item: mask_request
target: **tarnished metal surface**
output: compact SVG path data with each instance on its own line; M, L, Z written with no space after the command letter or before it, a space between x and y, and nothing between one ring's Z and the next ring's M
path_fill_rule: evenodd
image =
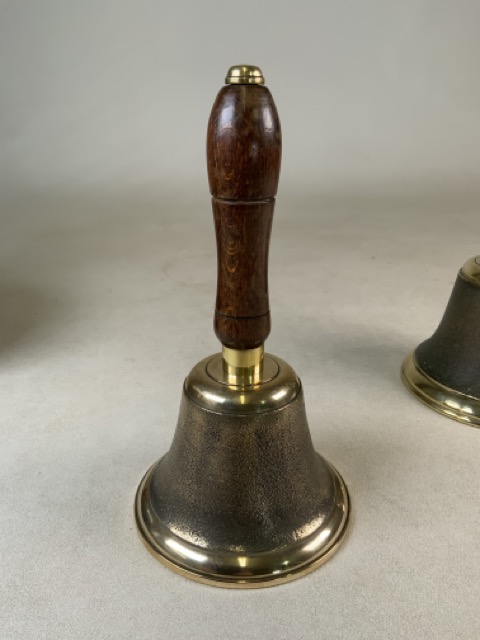
M307 423L300 382L291 368L287 365L279 389L288 381L298 385L295 397L283 407L258 414L220 413L199 405L184 390L178 423L171 449L149 472L141 485L137 498L137 520L145 541L162 559L207 582L224 581L242 586L253 586L281 578L285 581L311 569L328 556L344 531L348 514L348 496L343 482L334 469L314 451ZM225 386L210 379L212 394L226 393Z
M446 387L480 400L480 290L479 281L474 284L473 267L469 271L470 275L468 279L464 274L465 265L458 275L442 319L438 327L432 336L420 344L415 351L415 358L421 369L430 377ZM477 264L473 259L471 265Z
M459 272L441 322L431 337L418 345L414 352L407 357L402 366L402 379L408 389L427 405L442 414L469 425L480 426L480 255L467 260Z

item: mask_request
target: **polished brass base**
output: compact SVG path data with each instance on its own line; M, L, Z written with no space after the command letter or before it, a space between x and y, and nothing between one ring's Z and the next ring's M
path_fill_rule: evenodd
M466 395L443 385L426 374L419 366L413 352L404 360L401 371L402 380L407 388L424 403L439 413L463 423L473 426L480 427L480 399Z
M151 553L164 565L187 578L213 586L228 588L258 588L279 585L299 578L314 570L329 559L336 551L343 538L347 528L349 512L349 499L346 485L337 471L318 456L320 460L329 471L335 488L335 499L331 513L309 536L295 543L266 552L252 553L247 549L235 552L219 549L208 549L196 546L173 534L157 516L151 505L150 498L150 485L156 465L151 468L144 477L137 490L135 509L136 522L144 544Z
M170 451L147 472L137 491L135 510L137 525L145 545L162 563L189 578L218 587L240 588L272 586L295 579L313 570L333 555L346 531L349 513L349 499L346 486L338 472L313 449L305 413L301 383L291 367L278 358L266 355L259 384L233 386L221 363L221 355L216 355L201 361L192 371L185 382L178 424Z

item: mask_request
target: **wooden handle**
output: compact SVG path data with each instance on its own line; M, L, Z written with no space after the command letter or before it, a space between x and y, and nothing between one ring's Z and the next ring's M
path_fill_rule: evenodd
M270 235L281 160L281 128L273 98L266 87L252 84L231 84L221 89L213 106L208 126L207 145L208 173L216 233L218 266L216 307L214 325L216 334L223 345L232 349L253 349L263 344L271 329L268 294L268 255Z

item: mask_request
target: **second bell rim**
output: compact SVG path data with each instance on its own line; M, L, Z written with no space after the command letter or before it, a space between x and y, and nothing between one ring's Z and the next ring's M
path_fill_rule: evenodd
M462 393L446 386L431 377L419 366L414 351L407 356L402 364L401 373L402 380L406 388L425 404L437 412L450 418L467 425L480 428L480 399Z

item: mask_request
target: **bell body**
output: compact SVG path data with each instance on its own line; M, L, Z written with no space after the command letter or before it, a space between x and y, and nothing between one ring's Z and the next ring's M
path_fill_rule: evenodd
M219 91L209 118L207 137L207 165L217 245L217 290L214 321L215 332L222 345L222 353L205 359L195 366L185 381L177 428L170 451L147 472L138 489L135 508L138 528L147 547L162 562L186 576L213 585L229 587L252 587L267 586L291 580L317 567L335 551L346 529L350 502L345 485L336 470L314 451L307 423L300 381L290 366L278 358L264 354L264 344L271 327L268 288L268 252L281 160L281 128L275 104L258 68L242 65L229 69L226 86Z
M136 505L137 523L147 546L160 560L191 578L220 586L250 587L263 586L293 579L313 569L330 556L341 540L348 519L348 493L337 471L314 451L306 418L301 383L291 368L278 358L265 355L264 378L262 384L236 388L223 382L221 355L206 358L194 368L185 382L178 423L170 451L148 471L138 490Z
M447 416L471 425L480 426L480 255L467 261L459 272L449 301L443 317L435 333L428 339L421 343L405 361L402 368L402 377L405 384L418 398L435 410Z

